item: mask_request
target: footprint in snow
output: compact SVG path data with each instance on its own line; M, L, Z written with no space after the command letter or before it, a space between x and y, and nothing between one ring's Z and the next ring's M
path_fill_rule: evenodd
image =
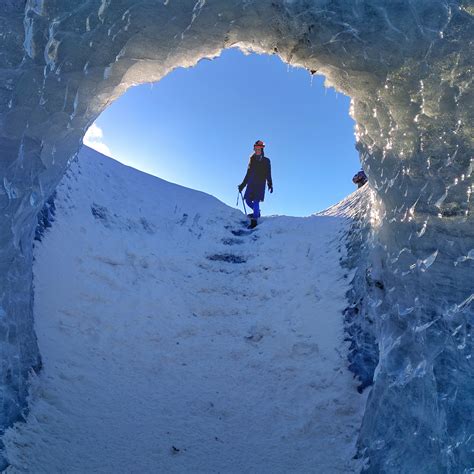
M224 245L230 246L243 244L245 242L241 239L233 238L225 238L221 240Z
M239 264L244 263L248 260L245 257L237 255L230 254L224 253L226 254L218 254L210 255L206 257L208 260L215 261L220 261L228 263Z
M231 233L235 236L245 236L253 234L251 230L247 230L241 229L237 230L233 229L235 230L231 230Z
M293 357L303 357L318 353L319 353L319 348L317 344L315 343L299 342L294 344L292 348L291 355Z
M250 342L251 343L256 343L260 342L263 338L265 336L270 334L270 330L268 327L264 327L252 326L249 331L248 335L245 336L246 341Z

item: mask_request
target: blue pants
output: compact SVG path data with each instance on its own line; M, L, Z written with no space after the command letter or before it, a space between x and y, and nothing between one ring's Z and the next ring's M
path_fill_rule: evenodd
M247 204L253 211L254 216L255 218L259 218L260 217L260 213L259 202L261 202L257 200L253 201L247 198L245 198L245 200Z

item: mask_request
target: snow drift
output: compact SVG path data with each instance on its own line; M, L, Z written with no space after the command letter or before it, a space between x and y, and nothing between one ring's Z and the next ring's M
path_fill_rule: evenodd
M10 472L273 472L358 472L364 460L354 458L366 397L356 391L357 384L348 368L343 312L351 274L339 264L345 256L345 236L351 223L340 214L304 218L266 217L254 232L247 231L242 214L208 195L174 185L122 165L85 147L56 191L52 226L39 233L34 252L35 326L44 369L33 380L27 423L18 423L4 437Z

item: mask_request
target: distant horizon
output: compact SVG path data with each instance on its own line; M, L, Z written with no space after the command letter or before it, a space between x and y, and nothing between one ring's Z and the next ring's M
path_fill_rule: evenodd
M194 68L178 68L157 83L132 87L104 111L89 129L83 143L121 163L173 183L210 194L231 207L236 207L237 187L244 177L253 143L259 138L266 143L265 154L271 158L275 193L266 195L262 208L263 215L309 216L335 204L355 190L351 178L360 168L359 158L355 148L354 123L349 114L350 98L324 87L322 76L311 77L305 69L289 67L276 56L247 54L231 48L212 61L200 61Z

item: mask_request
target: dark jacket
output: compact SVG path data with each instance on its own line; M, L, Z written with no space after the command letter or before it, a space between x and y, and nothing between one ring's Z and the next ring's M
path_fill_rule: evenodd
M265 191L265 185L267 181L269 187L273 187L271 173L271 163L268 157L253 154L250 159L246 175L241 185L242 186L247 185L244 198L253 201L264 201Z

